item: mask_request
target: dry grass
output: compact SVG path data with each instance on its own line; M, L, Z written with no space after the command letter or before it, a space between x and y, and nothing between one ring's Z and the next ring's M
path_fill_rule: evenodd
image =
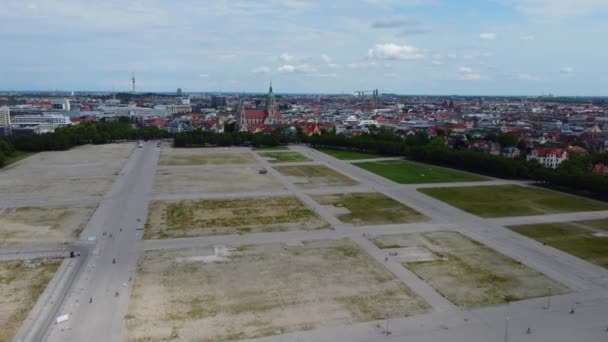
M211 167L207 168L199 166L167 167L159 167L157 171L155 189L156 193L210 193L241 192L263 190L280 190L284 188L271 174L259 175L259 167L249 166L244 165L236 167Z
M16 246L21 245L41 243L62 243L74 241L78 237L89 217L93 214L94 207L54 207L38 208L22 207L20 208L0 208L0 247Z
M207 149L177 149L165 148L159 160L159 165L169 166L174 165L212 165L235 164L255 163L256 161L250 153L219 153L215 151Z
M60 259L46 260L41 260L23 261L16 261L0 262L0 342L6 342L10 341L17 331L42 293L53 276L61 263Z
M385 248L422 246L438 256L436 260L412 262L403 265L414 272L447 298L455 304L467 307L501 303L564 293L568 290L540 273L516 261L456 232L433 232L429 233L419 233L388 235L375 237L374 242L378 247Z
M328 186L346 186L357 185L358 183L352 179L325 166L321 165L300 165L296 166L277 166L273 168L286 176L295 177L294 182L296 185L302 188L316 188Z
M127 324L129 341L156 341L175 337L191 341L230 341L365 321L412 315L428 311L429 307L381 265L348 240L304 243L300 246L288 246L280 244L245 246L234 251L227 261L207 264L193 261L177 261L177 259L212 254L211 249L197 249L162 251L147 251L140 260L131 299Z
M223 200L173 201L155 201L151 203L144 237L148 239L169 238L225 234L257 232L284 231L292 229L318 229L327 225L318 216L295 197L267 197L265 198L247 198Z
M336 215L340 221L357 225L392 224L419 222L424 220L425 216L411 208L391 198L379 193L347 193L343 194L318 195L312 197L318 202L323 205L331 205L340 208L346 208L350 213Z

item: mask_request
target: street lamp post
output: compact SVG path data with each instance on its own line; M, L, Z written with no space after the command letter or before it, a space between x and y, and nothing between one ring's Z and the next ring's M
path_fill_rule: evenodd
M505 334L504 342L508 342L508 333L509 323L510 317L506 317L506 321Z

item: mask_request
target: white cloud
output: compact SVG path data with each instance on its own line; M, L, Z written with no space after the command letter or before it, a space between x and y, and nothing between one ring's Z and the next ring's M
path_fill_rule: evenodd
M399 45L392 43L388 43L386 44L378 44L373 48L369 49L368 54L370 58L380 59L395 60L412 60L421 59L425 57L423 53L417 48L413 46L405 45Z
M316 67L306 64L296 65L296 66L288 64L284 64L286 65L279 66L277 70L282 73L291 73L312 74L318 74L318 71Z
M482 78L481 74L474 72L472 68L467 66L463 66L458 69L459 72L458 77L459 80L478 80Z
M448 53L447 56L449 59L456 59L457 57L457 55L453 53Z
M285 73L293 73L295 71L295 67L292 65L281 65L283 66L279 66L277 70L280 72Z
M292 9L299 9L297 10L309 9L315 7L315 4L311 2L304 0L279 0L279 3L285 7Z
M519 0L504 0L509 4L519 11L527 15L534 17L543 17L556 18L582 16L594 14L603 11L608 11L608 1L604 0Z
M264 66L260 66L252 70L253 73L264 74L266 74L271 72L271 69L268 67Z
M497 38L497 34L495 33L482 33L479 35L480 39L485 40L495 40Z
M199 77L202 78L209 78L209 75L207 74L200 74Z
M373 61L369 62L370 61L365 61L363 62L355 62L347 64L347 67L351 69L365 69L369 68L374 67L378 64L377 63Z
M406 17L397 17L395 18L381 19L376 21L372 23L371 27L380 29L389 28L396 28L408 26L414 26L418 24L416 20Z
M535 40L535 36L533 35L524 35L526 36L522 36L521 39L525 41L533 41Z
M433 60L432 63L434 65L441 65L444 63L438 60Z
M325 54L323 54L322 53L321 58L324 62L328 64L332 63L332 58Z
M461 74L459 78L461 80L478 80L482 78L481 74L477 73L464 73L466 74Z
M563 74L569 75L574 73L574 68L570 67L563 67L560 69L560 73Z
M293 60L294 58L294 56L290 55L287 53L283 53L278 57L281 61L285 62L289 62Z
M525 73L518 73L515 75L515 79L519 80L532 81L539 81L540 79L540 77L533 75Z

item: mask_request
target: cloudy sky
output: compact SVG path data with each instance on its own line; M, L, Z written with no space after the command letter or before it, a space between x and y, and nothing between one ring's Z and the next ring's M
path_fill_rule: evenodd
M186 91L265 91L271 79L277 92L317 92L346 93L377 88L381 91L405 94L480 94L535 95L550 93L557 95L608 95L608 43L608 0L232 0L0 0L0 90L129 90L131 73L135 71L139 91L173 91L179 87Z

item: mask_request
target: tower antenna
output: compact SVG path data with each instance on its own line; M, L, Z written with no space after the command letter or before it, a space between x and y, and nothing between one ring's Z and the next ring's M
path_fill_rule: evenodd
M134 75L134 71L132 74L132 92L135 93L136 91L136 80Z

